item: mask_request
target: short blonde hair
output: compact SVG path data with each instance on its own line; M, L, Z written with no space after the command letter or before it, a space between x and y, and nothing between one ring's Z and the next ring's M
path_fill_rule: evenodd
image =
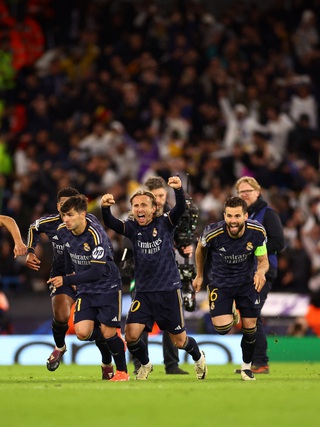
M245 183L249 184L249 185L257 191L261 192L261 187L255 178L248 176L244 176L237 180L236 184L235 185L236 190L238 191L240 184Z

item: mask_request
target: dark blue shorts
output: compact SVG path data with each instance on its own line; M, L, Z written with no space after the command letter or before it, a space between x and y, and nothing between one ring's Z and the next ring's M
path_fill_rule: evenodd
M209 304L209 308L211 317L214 317L226 314L232 314L232 308L233 300L235 300L237 309L240 311L241 317L248 318L254 318L258 317L260 310L260 295L255 289L253 283L248 285L244 285L233 287L218 288L212 285L208 285L207 288Z
M179 334L185 330L185 325L181 290L177 289L169 292L136 292L130 307L126 322L127 324L132 323L145 324L147 330L151 332L154 322L156 322L161 330L165 330L173 334Z
M75 324L84 320L91 320L100 324L103 324L110 327L121 328L121 311L122 291L118 291L106 294L82 294L77 298L75 306L74 319Z
M55 288L54 292L49 286L50 293L50 297L54 297L54 296L63 294L68 296L72 298L75 302L76 300L76 291L72 286L68 285L63 285L63 286L56 288Z

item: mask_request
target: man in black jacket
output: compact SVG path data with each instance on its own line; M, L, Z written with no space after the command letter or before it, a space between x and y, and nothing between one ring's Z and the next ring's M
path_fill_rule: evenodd
M267 203L263 198L261 194L261 188L258 182L252 177L244 176L236 182L235 186L238 196L247 202L249 218L256 220L264 226L267 236L267 247L269 263L269 270L266 275L266 283L260 294L261 310L266 300L268 293L271 289L273 283L277 276L277 270L278 264L277 259L277 255L285 246L285 241L281 221L279 216ZM258 329L257 340L252 365L252 372L257 374L261 373L268 374L269 370L267 351L267 341L265 332L262 323L261 314L257 322Z

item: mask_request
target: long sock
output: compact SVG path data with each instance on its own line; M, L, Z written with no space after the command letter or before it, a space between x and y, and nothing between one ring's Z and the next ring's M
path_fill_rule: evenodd
M105 339L105 340L114 359L116 365L116 369L120 371L124 371L127 372L127 368L125 356L125 349L123 340L116 334L115 335L115 336L111 338Z
M242 336L241 344L243 360L244 363L251 363L252 361L256 343L257 326L253 328L242 328L243 338Z
M127 343L128 350L129 350L133 357L134 357L139 360L141 364L145 365L149 363L149 359L147 351L147 348L144 342L140 339L139 339L135 342L131 343Z
M91 333L85 340L86 341L95 341L99 339L103 339L103 338L100 327L97 325L95 325L94 328Z
M196 361L197 361L200 359L201 355L198 345L194 338L187 336L184 346L182 348L191 355L193 360Z
M99 349L101 353L102 359L102 363L106 365L110 365L112 362L112 356L108 345L105 339L104 338L100 338L95 341L95 344Z
M65 346L65 337L69 327L68 323L61 323L57 321L53 317L52 324L52 330L53 336L56 346L56 347L61 348Z

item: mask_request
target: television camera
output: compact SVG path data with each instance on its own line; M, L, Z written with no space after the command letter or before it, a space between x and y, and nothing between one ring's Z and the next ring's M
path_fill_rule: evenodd
M194 265L189 263L189 256L182 253L181 248L189 246L194 242L194 235L198 222L198 209L194 204L191 197L185 198L187 207L178 224L175 234L175 246L184 259L184 264L178 263L178 267L182 284L183 303L185 310L191 312L195 310L196 302L195 292L192 285L192 281L195 276L195 272Z

